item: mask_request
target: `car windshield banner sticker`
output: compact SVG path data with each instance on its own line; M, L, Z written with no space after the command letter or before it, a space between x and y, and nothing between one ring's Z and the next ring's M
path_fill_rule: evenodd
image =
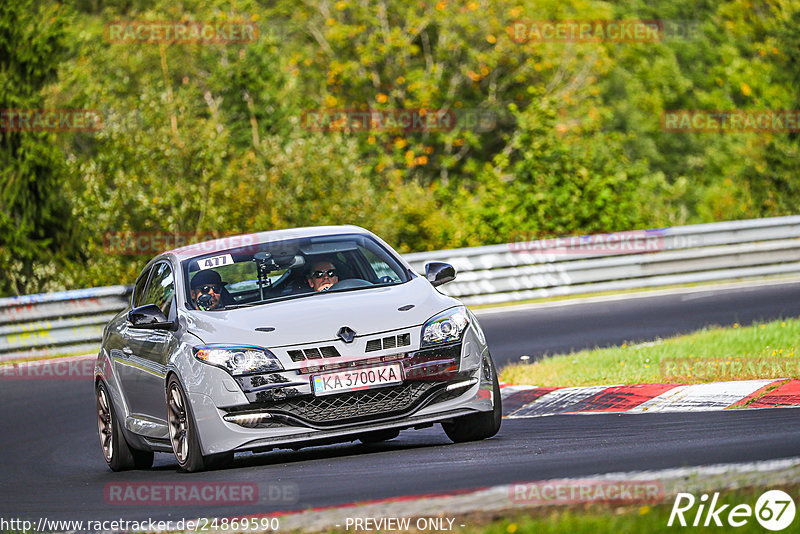
M198 260L198 267L202 270L233 264L234 262L230 254L225 254L218 256Z

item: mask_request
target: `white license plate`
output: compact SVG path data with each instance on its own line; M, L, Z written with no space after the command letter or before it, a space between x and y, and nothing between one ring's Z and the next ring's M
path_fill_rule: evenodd
M402 376L400 363L389 365L322 374L312 376L312 388L315 395L319 396L337 393L367 389L371 388L398 384L402 383Z

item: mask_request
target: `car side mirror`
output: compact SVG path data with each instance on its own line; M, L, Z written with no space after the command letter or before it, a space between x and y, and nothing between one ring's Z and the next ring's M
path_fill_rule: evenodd
M456 270L452 265L442 262L430 262L425 265L426 277L429 282L435 287L454 280L456 276Z
M160 308L154 304L148 304L132 309L128 314L128 320L134 328L139 328L156 329L171 330L175 329L176 323L173 321L169 321Z

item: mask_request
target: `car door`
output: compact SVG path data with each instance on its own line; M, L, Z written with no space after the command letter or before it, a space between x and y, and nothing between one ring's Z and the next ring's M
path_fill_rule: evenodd
M112 324L113 331L109 339L108 347L110 355L114 362L117 377L122 387L122 393L129 412L138 413L140 395L137 380L138 372L136 366L138 358L130 358L133 354L132 346L138 344L139 331L131 331L127 316ZM131 308L137 308L143 304L147 293L147 284L152 273L152 266L147 266L137 278L131 298Z
M164 421L166 417L165 398L165 380L167 357L177 344L177 339L173 331L148 328L138 328L126 323L124 337L126 341L120 365L120 379L123 383L131 414L149 419ZM176 314L175 295L175 283L173 271L169 263L165 261L154 265L142 300L136 299L138 305L153 304L159 307L170 320L174 320Z

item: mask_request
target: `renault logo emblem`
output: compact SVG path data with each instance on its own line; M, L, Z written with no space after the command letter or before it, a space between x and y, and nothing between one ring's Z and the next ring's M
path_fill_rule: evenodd
M338 331L337 336L341 339L346 343L351 343L356 335L356 332L347 326L344 326Z

